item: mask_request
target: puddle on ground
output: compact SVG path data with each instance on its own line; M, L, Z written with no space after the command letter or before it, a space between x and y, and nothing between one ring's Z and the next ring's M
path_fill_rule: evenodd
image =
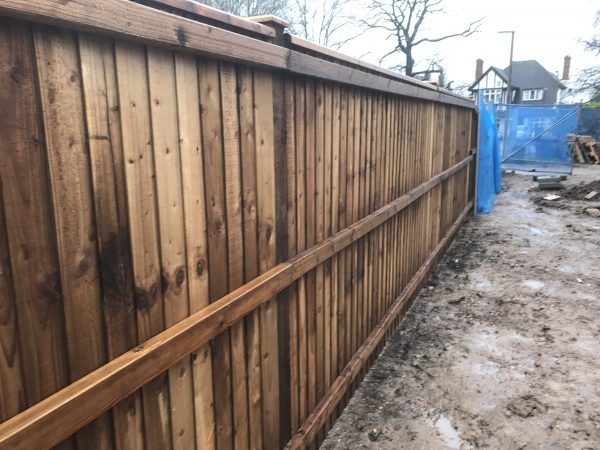
M482 376L486 376L495 377L498 372L498 364L491 362L487 362L483 363L474 363L471 369L474 374Z
M509 192L508 195L513 198L517 199L524 200L528 199L528 193L522 192Z
M528 229L530 230L531 234L538 236L552 236L556 234L547 230L540 228L533 227L529 226Z
M432 421L433 424L438 432L444 443L448 448L455 449L460 449L462 441L458 432L452 425L450 421L444 416L440 416L440 417Z
M538 290L542 289L545 285L545 283L539 280L525 280L524 282L523 280L523 285L531 289Z

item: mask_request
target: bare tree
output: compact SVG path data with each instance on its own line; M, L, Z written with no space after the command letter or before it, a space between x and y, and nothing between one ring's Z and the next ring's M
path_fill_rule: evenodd
M596 65L582 70L577 78L577 83L576 92L584 93L588 93L592 95L593 103L600 102L600 65ZM590 40L584 40L585 50L600 57L600 34L596 34ZM600 11L598 11L596 15L595 25L596 27L600 26Z
M202 0L202 2L209 6L225 11L238 16L245 17L264 15L273 15L281 17L288 17L288 0Z
M363 31L356 29L356 22L349 9L356 7L356 1L348 0L325 0L321 1L307 0L295 0L292 9L292 31L305 39L337 50L350 41L358 37Z
M424 43L437 43L455 37L464 37L469 36L478 31L483 19L472 22L462 31L434 37L422 36L423 25L427 18L443 11L441 5L443 0L371 0L370 7L372 11L372 16L362 21L366 26L372 29L381 29L388 32L388 37L395 41L394 48L380 59L380 64L386 58L394 54L400 53L404 55L405 63L401 67L407 76L413 76L425 73L426 70L416 71L415 66L414 51L416 47Z

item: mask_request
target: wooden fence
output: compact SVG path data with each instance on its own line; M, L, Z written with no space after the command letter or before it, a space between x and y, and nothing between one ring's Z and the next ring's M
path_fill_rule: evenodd
M185 0L151 0L144 5L126 0L4 0L0 1L0 375L0 448L159 449L247 449L317 446L472 206L475 112L471 102L447 92L290 37L284 40L279 29L235 18Z

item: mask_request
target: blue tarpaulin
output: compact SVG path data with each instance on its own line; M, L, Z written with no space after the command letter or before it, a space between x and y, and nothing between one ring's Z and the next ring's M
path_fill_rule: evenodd
M501 186L502 166L495 114L495 109L492 104L487 109L482 96L479 102L480 107L479 114L479 143L477 167L477 190L476 215L482 215L490 213L493 209L496 195L501 192Z

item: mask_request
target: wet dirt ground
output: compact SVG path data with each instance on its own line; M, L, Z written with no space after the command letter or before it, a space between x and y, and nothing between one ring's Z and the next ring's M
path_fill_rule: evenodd
M322 445L323 449L533 449L600 449L600 220L584 212L589 207L600 208L600 192L593 200L580 200L581 185L600 180L600 166L579 166L564 184L567 190L554 192L562 197L553 201L542 200L549 192L537 191L530 175L505 175L503 192L497 198L495 211L486 217L470 219L413 304L407 315Z

